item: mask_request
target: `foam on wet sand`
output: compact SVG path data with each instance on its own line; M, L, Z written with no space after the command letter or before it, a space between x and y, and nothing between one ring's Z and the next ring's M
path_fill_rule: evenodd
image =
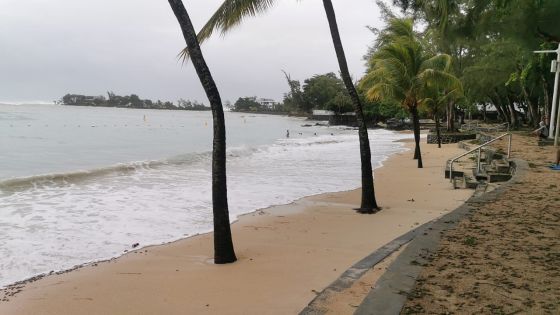
M202 313L225 314L294 314L304 308L311 299L355 262L386 243L418 225L440 216L462 204L472 193L467 190L454 190L443 177L443 170L446 159L462 151L455 145L445 145L442 150L433 145L423 145L424 169L416 169L411 151L399 153L391 157L375 174L377 198L384 210L374 215L360 215L351 210L359 204L360 190L311 196L287 205L268 208L243 216L233 226L233 237L239 261L228 265L212 265L212 234L204 234L164 245L145 248L110 261L86 266L72 272L49 276L23 286L18 294L8 297L9 301L0 303L0 314L67 314L71 313L90 314L198 314Z

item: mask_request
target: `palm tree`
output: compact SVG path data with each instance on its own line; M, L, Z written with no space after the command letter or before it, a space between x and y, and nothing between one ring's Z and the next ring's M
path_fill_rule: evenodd
M401 103L412 115L414 128L415 148L415 157L418 161L418 169L423 167L420 145L420 131L418 107L423 99L428 86L435 86L444 89L450 87L456 82L456 78L449 73L451 66L451 57L445 54L441 54L433 56L427 53L422 44L416 37L413 30L413 19L398 19L394 18L390 20L387 28L381 32L376 51L370 58L368 71L360 83L366 91L366 96L373 101L385 98L393 99Z
M361 213L376 213L379 209L375 197L373 175L371 161L371 152L366 123L364 118L363 107L349 72L343 47L339 33L334 9L331 0L322 0L329 24L332 38L338 61L342 79L353 103L359 127L359 136L361 165L362 195L360 208L355 210ZM225 0L203 28L198 35L198 38L201 42L211 36L214 31L220 30L223 34L242 22L243 18L263 13L277 3L277 0ZM189 52L184 51L185 55Z
M193 26L187 11L184 6L181 0L168 0L171 7L178 21L187 45L188 52L196 71L205 91L210 103L213 117L213 144L212 167L212 193L214 228L214 260L216 264L220 264L231 263L237 260L233 246L229 217L227 197L226 168L226 144L225 121L221 98L219 92L208 67L205 61Z

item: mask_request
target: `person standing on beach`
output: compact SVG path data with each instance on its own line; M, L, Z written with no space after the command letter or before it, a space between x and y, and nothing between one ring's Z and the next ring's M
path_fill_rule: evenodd
M290 137L289 130L287 130L286 134L286 138L289 138Z

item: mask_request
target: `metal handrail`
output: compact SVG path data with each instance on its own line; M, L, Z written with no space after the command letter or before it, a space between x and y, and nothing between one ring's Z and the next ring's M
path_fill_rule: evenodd
M486 142L483 144L467 152L456 157L449 162L450 163L449 168L449 174L450 182L454 181L453 180L453 166L454 162L461 158L478 150L477 167L477 171L480 171L481 159L481 149L486 146L506 136L509 136L509 138L507 158L510 158L512 141L512 135L511 133L507 133L498 137Z

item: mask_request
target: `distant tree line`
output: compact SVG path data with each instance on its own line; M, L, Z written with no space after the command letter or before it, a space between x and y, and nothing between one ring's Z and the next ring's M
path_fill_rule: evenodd
M198 111L207 110L211 109L200 102L181 99L177 102L177 105L169 101L160 101L162 100L153 101L149 99L141 99L138 95L134 94L122 96L117 95L113 92L109 91L106 97L102 95L96 96L90 96L75 94L66 94L59 103L64 105L85 106L112 107L129 108L152 109L186 110L196 110Z
M246 112L254 112L275 113L284 112L284 108L283 104L275 102L269 99L259 99L255 96L250 97L240 97L233 105L226 103L226 107L233 111Z
M319 74L305 80L302 86L299 80L293 80L289 74L284 72L290 91L284 95L283 103L284 111L290 112L309 113L316 109L333 111L335 114L339 114L353 111L353 104L342 80L334 73ZM372 121L383 120L394 117L401 118L408 117L406 110L402 108L398 102L392 100L374 101L366 99L365 94L365 90L358 87L358 92L364 108L364 114L367 120Z

